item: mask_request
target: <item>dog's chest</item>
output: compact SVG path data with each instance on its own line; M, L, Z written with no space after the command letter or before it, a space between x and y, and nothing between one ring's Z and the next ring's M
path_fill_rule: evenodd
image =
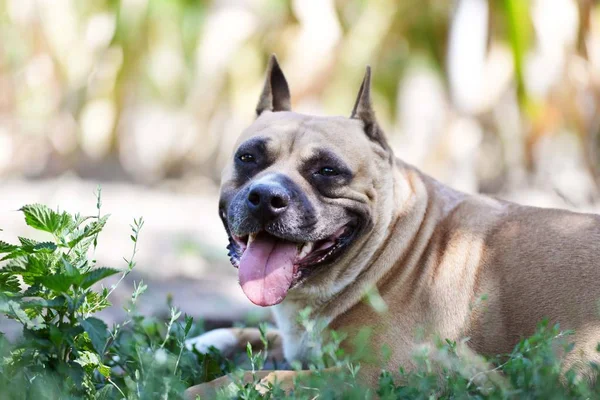
M321 335L324 324L319 324L312 321L307 321L301 322L299 318L304 307L296 303L288 302L284 302L273 308L273 312L277 326L283 342L284 355L287 362L291 363L297 361L305 363L310 361L313 357L318 356L321 352Z

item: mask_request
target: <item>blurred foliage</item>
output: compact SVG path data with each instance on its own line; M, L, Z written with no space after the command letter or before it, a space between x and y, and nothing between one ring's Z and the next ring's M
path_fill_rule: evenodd
M74 1L0 0L0 176L49 177L71 170L84 177L155 182L171 177L208 177L216 180L237 136L251 120L269 54L277 52L289 80L296 111L348 115L366 63L373 66L376 109L398 155L444 181L466 190L496 192L529 184L560 191L585 193L573 202L597 199L600 90L600 7L591 0L456 0L299 1L251 0L237 1L147 0ZM563 182L578 182L576 189Z

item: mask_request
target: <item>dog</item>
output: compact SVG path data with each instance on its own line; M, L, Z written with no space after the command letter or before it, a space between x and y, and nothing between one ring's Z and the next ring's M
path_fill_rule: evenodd
M259 306L271 307L278 330L269 333L269 341L289 362L309 360L315 346L308 346L308 335L297 319L300 311L310 306L313 318L324 322L328 328L353 334L363 327L374 327L370 340L376 348L385 344L390 350L387 367L411 369L416 346L438 337L456 340L468 337L467 347L478 354L508 353L520 339L535 332L536 323L546 318L566 329L574 329L575 350L566 355L565 367L575 367L588 361L600 361L595 347L600 340L600 321L597 316L600 284L600 216L524 206L482 195L470 195L451 189L395 157L375 117L370 94L371 70L367 69L350 117L320 117L291 112L290 90L276 58L271 56L265 84L256 109L257 118L242 134L222 177L219 212L230 240L229 253L233 265L239 269L239 282L248 299ZM261 345L257 329L219 329L188 342L202 351L212 345L225 352L243 349L248 341L255 347ZM188 396L206 393L228 382L228 377L188 389ZM375 289L388 310L384 313L377 312L362 299ZM295 371L260 372L266 381L290 381ZM371 381L377 377L378 368L363 369Z

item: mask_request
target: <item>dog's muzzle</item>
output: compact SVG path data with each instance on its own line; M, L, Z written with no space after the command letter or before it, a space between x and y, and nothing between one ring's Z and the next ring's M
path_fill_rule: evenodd
M262 306L269 306L277 304L285 298L289 289L302 281L319 265L334 261L355 236L358 221L354 218L340 219L340 226L328 226L324 229L315 229L317 214L307 196L297 184L284 174L269 174L250 182L230 199L223 217L230 239L229 254L233 265L237 267L240 285L247 296L253 303Z

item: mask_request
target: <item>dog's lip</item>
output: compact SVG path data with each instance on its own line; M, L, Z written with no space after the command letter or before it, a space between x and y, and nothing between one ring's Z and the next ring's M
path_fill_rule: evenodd
M337 250L345 246L354 233L357 226L356 221L351 221L337 230L334 234L318 240L306 242L294 239L292 240L286 237L282 237L267 231L266 233L280 240L296 243L298 246L298 254L294 262L295 274L297 274L298 270L307 268L327 261L333 253ZM243 236L231 234L231 238L239 250L236 258L239 259L247 248L249 243L262 231L253 232ZM233 266L238 267L238 263L232 260Z
M232 239L233 239L242 252L246 250L247 246L248 238L249 240L249 235L242 236L234 235L236 234L231 234Z

